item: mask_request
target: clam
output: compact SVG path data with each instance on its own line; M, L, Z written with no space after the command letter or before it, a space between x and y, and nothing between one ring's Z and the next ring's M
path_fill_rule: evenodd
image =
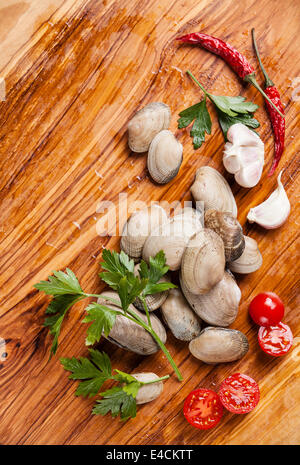
M197 169L195 180L191 188L191 192L195 201L198 202L204 202L205 209L213 209L220 211L231 212L236 218L237 214L237 206L233 194L229 185L225 178L216 170L209 166L204 166Z
M130 121L128 125L128 143L131 150L138 153L147 151L153 138L161 131L169 128L171 117L171 112L169 106L160 102L154 102L148 104L136 113Z
M145 299L147 306L148 310L151 312L157 309L161 306L168 296L169 290L168 290L154 294L150 294L145 297ZM134 303L134 306L140 310L144 310L143 304L140 299L137 298ZM168 275L164 275L159 281L160 283L163 282L170 282L170 278ZM134 272L137 277L138 272L140 265L141 264L137 264L134 269Z
M107 339L111 342L122 348L143 355L149 355L159 351L159 346L149 333L144 328L122 315L117 315L114 326L112 328ZM112 291L106 291L98 298L97 302L100 304L116 310L122 311L119 297L117 293ZM164 344L166 341L166 332L160 320L153 314L150 314L150 319L153 328ZM147 324L147 316L139 311L132 304L128 309L134 312ZM114 299L117 303L112 303L103 298L105 296Z
M230 325L236 318L241 297L241 292L231 272L225 271L223 278L207 293L199 295L192 294L184 284L181 275L180 277L181 289L190 305L197 315L207 323L211 325L225 327Z
M183 341L190 341L199 335L201 331L201 328L199 319L196 315L179 289L171 289L167 298L161 307L161 310L164 320L175 337L176 338Z
M226 328L216 327L207 327L202 331L198 337L189 343L189 349L193 356L206 363L213 364L235 361L243 357L247 352L249 348L247 337L241 331Z
M235 260L241 256L244 250L245 246L245 242L242 228L240 224L236 218L232 213L218 211L211 209L205 211L204 218L205 227L206 227L215 231L222 239L224 244L225 254L225 258L228 263Z
M223 241L214 231L204 228L195 234L190 240L182 256L181 269L182 280L183 284L188 291L194 294L203 294L207 292L223 278L225 266L225 258Z
M143 404L151 401L155 399L162 393L163 389L163 382L159 381L152 384L147 384L140 387L136 396L136 404ZM140 382L145 382L154 381L159 378L155 373L150 372L146 373L136 373L131 375Z
M120 244L121 249L136 262L141 258L143 246L150 232L157 227L167 221L168 217L164 209L158 205L155 204L150 207L138 211L132 214L125 225L122 232L122 236Z
M262 263L262 256L260 252L256 241L252 238L248 236L244 236L245 244L245 248L243 254L235 261L228 264L230 270L236 273L245 274L253 272L257 270L261 267Z
M154 181L160 184L165 184L172 180L177 174L181 165L183 148L171 131L167 130L163 130L156 135L150 144L147 161L147 165L150 175Z
M160 250L164 251L166 258L166 264L169 266L170 270L178 270L180 267L182 256L190 237L202 228L202 216L197 210L190 208L185 208L177 215L151 232L145 243L142 254L145 261L149 262L150 257L156 255Z

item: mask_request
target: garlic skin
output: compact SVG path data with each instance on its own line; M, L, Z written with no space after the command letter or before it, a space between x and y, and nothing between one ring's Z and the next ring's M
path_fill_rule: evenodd
M230 127L227 133L228 142L225 144L225 148L223 154L223 163L226 170L235 175L235 180L240 186L248 188L254 187L259 181L261 177L264 163L264 145L259 136L242 123L237 123Z
M281 181L282 170L278 176L277 180L278 186L273 192L264 202L253 208L251 208L247 216L248 221L251 223L255 222L256 223L267 229L274 229L279 227L285 222L289 215L290 211L290 203Z

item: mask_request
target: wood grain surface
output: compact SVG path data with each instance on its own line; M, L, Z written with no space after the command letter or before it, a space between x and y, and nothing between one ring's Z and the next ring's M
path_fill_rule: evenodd
M0 230L0 296L1 300L0 339L0 444L298 444L300 439L300 399L299 378L300 344L298 268L299 255L297 202L299 194L298 160L299 150L299 100L296 87L300 85L299 39L300 9L299 0L246 0L239 2L232 0L102 0L0 0L0 76L6 79L6 101L0 103L0 188L1 207ZM95 225L103 218L96 208L101 200L116 202L120 193L128 193L130 203L136 200L191 200L189 190L197 167L208 164L223 173L222 158L224 140L214 116L212 134L198 152L193 150L188 130L176 130L178 112L199 100L201 94L184 73L191 70L209 90L217 94L243 95L261 105L257 115L261 125L259 132L265 144L266 159L263 177L257 186L249 190L241 188L226 174L237 200L240 221L246 233L257 240L263 256L263 265L259 271L237 279L243 293L238 317L232 326L244 332L249 339L250 351L241 361L217 366L205 365L191 356L186 345L168 334L167 346L185 377L181 385L173 375L167 382L163 393L156 401L139 408L137 417L124 424L117 419L91 415L92 399L75 398L76 383L70 380L58 361L59 356L86 356L85 325L80 325L85 303L79 303L72 309L63 326L57 356L47 363L51 340L43 326L44 314L48 299L33 289L33 284L47 277L53 270L68 267L75 271L87 292L101 291L103 287L97 275L102 247L119 248L119 237L99 237ZM180 33L202 31L224 38L241 50L257 69L251 45L250 29L256 27L258 44L266 67L281 92L286 114L286 147L279 168L284 170L282 179L292 206L289 220L278 230L268 231L246 222L247 210L267 197L276 186L276 176L266 177L273 155L273 137L262 99L256 90L242 83L222 60L199 48L181 45L173 40ZM146 156L131 153L127 145L126 124L135 111L151 101L163 101L172 108L171 128L184 146L184 160L178 176L164 187L153 184L147 175ZM217 389L224 377L237 370L246 373L258 381L261 389L261 400L258 408L248 415L225 414L222 423L207 433L196 430L185 421L182 412L183 400L196 386ZM248 318L247 308L252 297L265 289L280 294L286 306L285 322L292 328L295 337L294 346L287 356L280 359L270 358L258 349L257 329ZM162 351L146 358L119 349L106 341L99 346L110 354L113 366L128 372L153 371L162 376L172 372Z

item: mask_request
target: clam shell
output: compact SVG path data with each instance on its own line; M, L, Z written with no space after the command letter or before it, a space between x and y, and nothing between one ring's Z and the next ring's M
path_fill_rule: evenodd
M207 292L223 278L225 266L225 258L223 241L215 232L209 229L202 229L191 238L183 254L181 265L181 274L184 287L194 294L203 294Z
M224 244L225 254L225 258L228 263L235 260L241 256L244 250L245 246L245 242L242 228L240 224L236 218L232 213L218 211L211 209L205 211L204 217L205 227L214 230L222 239Z
M206 363L213 364L235 361L243 357L247 352L249 348L247 337L241 331L226 328L206 327L198 337L189 343L189 349L193 356Z
M192 294L183 283L181 275L180 278L181 288L188 302L198 316L207 323L211 325L225 327L230 325L236 318L241 297L241 291L234 278L230 272L225 271L223 278L207 293L199 295Z
M199 335L201 331L200 321L190 306L180 290L175 288L170 290L167 298L161 307L161 310L164 320L175 337L176 338L183 341L190 341Z
M198 202L204 202L205 209L213 209L220 211L231 212L236 218L237 214L237 206L233 194L229 185L225 178L216 170L209 166L201 166L196 172L195 180L191 188L191 192L195 201Z
M122 315L117 315L115 323L107 338L109 341L124 349L143 355L149 355L155 353L159 350L159 346L149 333L144 328ZM121 310L121 305L119 297L117 293L112 291L106 291L101 294L97 301L100 305L105 305L110 308ZM165 329L159 319L154 314L150 314L150 319L154 330L159 336L163 343L165 343L167 338ZM130 305L129 309L137 314L147 324L147 316L139 311L132 305ZM102 296L106 296L114 299L119 302L118 306L100 297Z
M153 138L161 131L169 128L171 117L171 112L169 106L160 102L154 102L146 105L145 107L138 111L130 121L128 125L128 144L131 150L139 153L147 151Z
M245 274L253 272L257 270L261 267L263 260L256 241L252 238L248 236L244 236L245 244L245 248L243 254L236 260L228 264L231 271L236 273Z
M156 229L150 234L145 243L143 250L143 259L148 262L151 256L155 256L160 250L164 251L166 258L166 264L169 266L170 270L178 270L180 267L182 256L186 246L191 236L202 228L202 215L194 209L190 208L185 208L184 210Z
M163 389L163 383L164 382L160 381L155 383L141 386L136 396L136 404L143 404L151 401L155 399L162 393ZM141 382L146 382L153 381L160 378L156 374L151 372L145 373L135 373L131 375Z
M172 180L177 174L181 165L183 148L171 131L167 130L163 130L156 135L150 144L147 161L147 165L150 175L154 181L160 184L165 184Z
M168 220L167 214L163 208L155 204L149 207L136 212L132 214L124 226L121 239L120 246L123 251L132 258L133 258L135 262L141 258L143 246L150 232Z
M168 296L169 290L168 290L154 294L148 295L145 298L146 303L149 311L151 312L157 309L161 306ZM134 303L134 306L139 309L139 310L144 311L143 304L140 299L136 299ZM158 281L161 282L170 282L170 277L167 273ZM140 264L136 264L134 271L135 275L138 275L138 271Z

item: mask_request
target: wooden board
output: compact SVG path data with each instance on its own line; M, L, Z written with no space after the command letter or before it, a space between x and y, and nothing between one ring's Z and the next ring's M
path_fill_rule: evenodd
M0 6L0 74L6 81L6 101L0 103L1 235L0 277L1 317L0 321L1 361L0 443L7 444L295 444L300 441L299 326L297 222L299 130L299 39L300 8L298 0L285 0L284 5L276 0L246 1L172 0L102 0L5 0ZM73 268L87 292L99 292L103 287L97 276L102 247L119 248L119 237L98 237L95 226L102 216L96 210L101 199L116 202L120 192L128 193L129 201L191 200L189 189L197 167L208 164L224 173L222 162L223 137L214 117L212 134L199 151L194 151L187 131L177 131L176 124L178 112L199 100L201 94L184 73L188 69L194 72L206 88L217 94L243 95L259 104L260 135L265 143L266 159L263 177L255 188L248 190L238 187L228 175L239 209L239 218L245 232L257 240L263 256L263 265L257 273L239 278L242 296L238 318L232 326L243 331L249 339L250 351L241 361L214 367L199 362L190 355L186 344L176 341L169 333L167 346L184 375L184 382L179 385L174 376L166 383L163 395L154 402L140 408L137 418L126 423L91 415L92 401L73 397L76 386L59 364L58 357L86 355L85 325L80 325L85 304L77 304L68 316L63 328L57 357L47 363L51 341L43 324L47 298L33 289L33 284L46 277L54 269ZM264 200L276 186L276 177L266 177L273 154L273 137L260 94L254 89L242 84L223 61L202 49L179 45L173 39L179 34L201 30L231 41L257 67L251 47L250 29L254 26L266 67L279 88L285 106L287 126L286 147L280 166L284 170L283 181L292 205L291 216L279 230L267 231L246 222L248 209ZM151 101L165 101L173 112L171 127L184 146L184 160L178 176L166 186L155 186L147 176L145 156L132 155L127 146L126 124L136 110ZM258 408L249 415L237 417L227 412L219 426L207 433L193 429L185 420L182 413L183 401L190 391L199 386L216 389L225 376L237 371L245 372L258 380L261 390L261 400ZM295 336L294 347L286 357L277 360L267 357L257 347L257 329L248 318L247 309L252 297L263 290L272 290L280 295L286 306L285 322L290 325ZM114 367L130 372L154 370L159 376L172 372L162 352L146 358L118 349L107 342L101 342L100 347L109 353Z

